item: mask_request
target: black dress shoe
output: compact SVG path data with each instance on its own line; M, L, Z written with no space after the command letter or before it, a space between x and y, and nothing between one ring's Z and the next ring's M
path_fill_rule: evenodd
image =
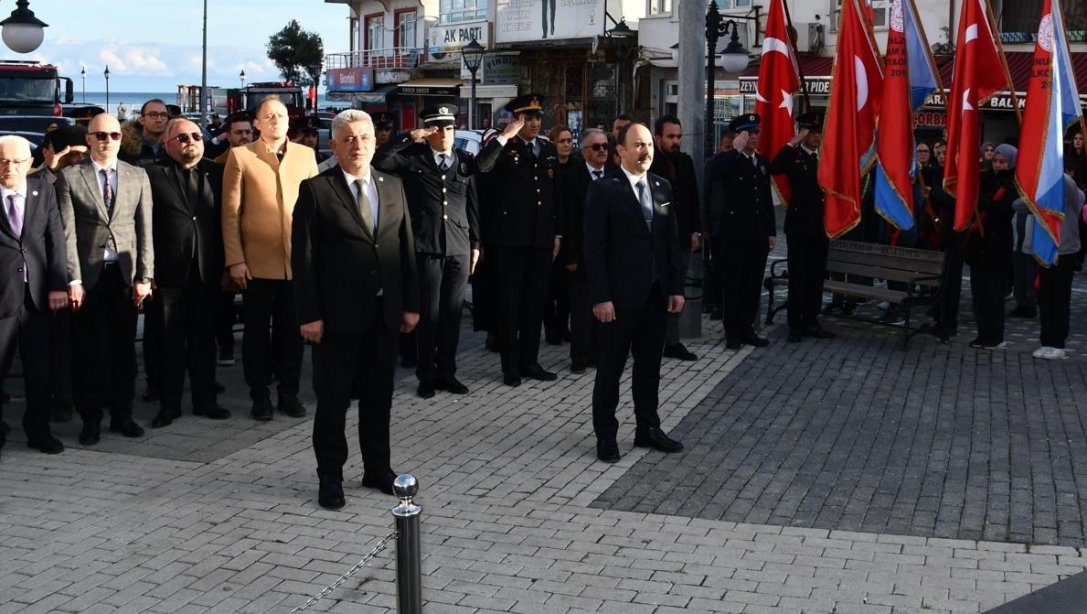
M618 462L621 458L617 445L614 443L606 444L602 445L598 443L597 446L597 457L600 461L611 464Z
M436 379L434 384L435 388L449 392L453 394L465 394L469 393L469 388L453 376L443 376Z
M498 339L497 335L488 334L485 340L485 349L489 352L493 352L495 353L500 352L501 348Z
M726 349L731 350L739 350L742 345L740 341L736 340L727 340L725 346Z
M300 401L296 395L281 394L278 399L278 411L290 417L299 418L306 416L306 408Z
M685 361L695 361L699 358L687 349L682 343L677 343L672 345L667 345L664 347L663 354L664 357L673 358Z
M429 399L434 397L436 388L433 382L424 382L419 383L417 390L417 395L424 399Z
M269 398L263 398L254 399L252 404L251 417L260 421L269 421L273 419L274 408Z
M144 429L137 424L130 418L126 418L118 421L111 421L110 428L110 432L118 433L127 438L134 438L141 437L145 434Z
M329 477L321 476L319 486L318 503L322 508L334 510L340 509L344 507L346 503L342 486L342 480Z
M792 330L790 330L787 337L787 343L797 343L801 342L802 338L802 333Z
M362 487L375 489L387 494L393 495L392 485L396 477L396 473L390 470L385 476L379 475L364 474L361 483Z
M741 337L741 341L746 344L756 347L765 347L769 345L769 341L765 338L759 336L753 332L751 332Z
M822 339L832 339L836 337L836 335L818 325L805 327L801 333L806 336Z
M519 374L515 372L508 372L503 374L503 381L505 385L513 387L517 387L522 384L522 380Z
M570 368L572 373L577 374L584 374L587 368L584 363L577 362L573 362Z
M169 409L163 408L155 416L151 423L151 428L160 428L172 424L174 416L173 411Z
M193 409L193 415L205 417L214 420L224 420L231 417L231 412L215 403L204 407Z
M531 379L542 381L553 381L557 379L557 374L545 370L538 364L532 364L519 370L521 377Z
M100 439L100 424L96 422L84 422L82 426L78 440L81 445L90 446L99 443Z
M651 428L643 432L636 432L634 444L637 447L650 447L668 453L677 452L683 450L683 445L678 441L671 439L659 428Z
M62 442L51 435L30 440L27 443L28 447L38 450L46 454L58 454L64 451L64 446Z

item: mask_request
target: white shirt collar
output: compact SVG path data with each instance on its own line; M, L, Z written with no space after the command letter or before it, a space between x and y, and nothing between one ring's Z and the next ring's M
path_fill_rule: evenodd
M807 153L808 155L812 155L817 153L817 151L815 150L810 149L801 143L800 145L801 149Z
M24 203L25 203L27 194L27 186L26 183L13 189L9 189L0 185L0 199L0 203L6 212L6 210L8 197L13 194L17 194L22 197Z
M746 159L751 160L755 159L756 153L758 152L749 154L743 149L739 150L740 154L746 158Z
M585 162L586 167L590 173L590 177L594 173L598 172L601 173L600 177L602 178L604 170L603 164L599 169L593 167L589 162Z
M349 185L354 185L356 181L361 180L363 184L368 186L372 180L372 173L368 168L366 174L362 176L355 176L349 173L341 167L341 171Z
M620 168L627 178L630 183L632 188L635 192L636 197L637 195L637 183L641 181L645 181L647 186L648 186L647 172L640 175L635 175L631 173L624 167L620 165Z
M117 168L117 160L115 159L108 165L102 165L97 161L92 159L91 163L96 175L97 175L103 170L108 170L116 172Z

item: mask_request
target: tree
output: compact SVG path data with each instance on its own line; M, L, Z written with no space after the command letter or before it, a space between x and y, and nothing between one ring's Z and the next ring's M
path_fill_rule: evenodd
M299 85L317 84L324 56L322 40L318 34L304 30L296 20L292 19L284 28L270 37L267 47L267 55L280 70L282 77Z

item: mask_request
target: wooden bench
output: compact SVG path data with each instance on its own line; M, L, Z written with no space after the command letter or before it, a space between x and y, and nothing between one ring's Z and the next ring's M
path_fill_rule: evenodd
M944 252L898 247L878 244L839 240L830 242L826 272L846 275L844 280L826 279L823 291L857 298L885 301L899 307L904 321L902 341L903 350L907 347L910 339L918 330L911 327L911 311L913 307L932 304L942 285L944 262ZM778 259L771 262L770 275L763 281L769 295L766 323L772 324L775 313L787 307L785 300L775 305L775 289L782 288L787 292L788 279L787 260ZM857 278L880 279L905 285L903 290L857 283ZM850 316L868 322L889 324L878 319Z

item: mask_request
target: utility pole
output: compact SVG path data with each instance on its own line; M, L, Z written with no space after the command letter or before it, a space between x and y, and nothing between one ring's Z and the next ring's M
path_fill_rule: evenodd
M704 151L704 139L706 87L705 70L706 61L705 10L705 2L684 1L686 2L673 2L673 10L679 12L678 97L678 113L683 126L684 140L684 149L693 157L698 185L703 185L704 161L714 153Z

